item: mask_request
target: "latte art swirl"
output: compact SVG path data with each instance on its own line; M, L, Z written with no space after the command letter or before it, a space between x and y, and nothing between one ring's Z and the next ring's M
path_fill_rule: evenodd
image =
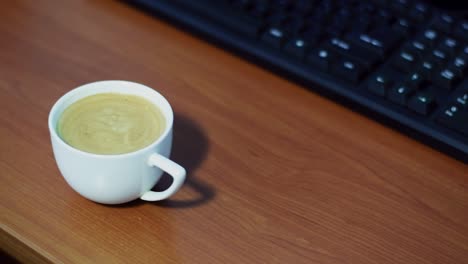
M63 140L70 145L83 151L98 154L121 154L135 151L145 147L152 143L164 132L165 126L165 120L160 110L153 104L149 101L139 96L114 93L102 93L83 98L69 106L62 114L58 123L58 133Z

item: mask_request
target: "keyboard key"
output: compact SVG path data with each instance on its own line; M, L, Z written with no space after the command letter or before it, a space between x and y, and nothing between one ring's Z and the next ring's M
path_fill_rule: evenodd
M327 71L331 68L331 64L336 56L328 49L322 48L319 48L315 49L307 56L306 61L318 69L323 71Z
M299 1L295 1L297 2L293 3L293 10L299 13L306 14L310 12L313 8L313 1L301 0Z
M435 49L430 53L430 57L431 61L439 66L442 66L446 64L448 60L448 54L447 54L443 51L439 49Z
M363 21L359 19L358 20L352 23L350 31L353 34L363 34L367 32L370 28L370 21Z
M468 60L468 45L465 45L462 50L460 54L458 55L461 57L465 59L466 60Z
M331 36L340 37L344 32L346 28L346 24L338 23L335 23L328 25L325 30L327 34Z
M411 30L410 21L404 18L398 18L394 23L392 27L393 29L403 35L408 36L411 32Z
M349 21L352 15L351 10L346 7L344 8L338 8L336 13L334 16L333 20L339 22L344 22Z
M290 17L286 19L287 20L283 23L282 27L285 31L292 35L296 35L300 32L301 32L304 26L304 21L299 17Z
M315 11L317 13L325 14L326 15L330 15L334 9L334 6L332 1L320 1L320 3L316 6Z
M333 73L334 73L338 76L350 81L355 84L362 78L365 71L363 67L355 61L354 61L350 59L339 59L333 66Z
M285 11L291 8L293 3L292 4L292 0L271 0L270 3L270 7L273 9L279 10L283 10Z
M320 11L316 9L313 13L306 17L305 22L306 25L313 28L322 28L326 23L328 19L328 15L326 13L318 12Z
M418 72L414 72L412 73L411 73L405 83L406 84L410 87L414 88L415 89L421 89L423 85L426 81L424 77L419 73Z
M355 13L358 14L368 14L366 15L372 14L376 11L377 7L374 4L360 1L358 2L357 2L355 7L354 8Z
M309 44L304 40L300 38L295 38L291 40L285 45L285 51L289 54L290 54L299 59L303 59L307 50L309 46Z
M372 77L369 81L367 88L369 91L376 95L383 96L385 96L387 91L391 86L393 83L393 81L390 75L384 73L380 73Z
M404 51L399 52L397 56L393 61L393 64L396 68L405 72L410 72L414 67L416 63L416 56L413 52L402 50Z
M468 137L468 111L459 105L455 103L448 106L446 110L442 114L438 116L437 121L449 128L458 131Z
M466 41L468 41L468 20L464 20L460 22L455 26L454 33L457 37L464 39Z
M465 59L461 57L455 57L451 63L449 63L449 67L450 67L462 78L464 78L467 72L468 68L468 61Z
M357 45L359 45L371 51L376 53L382 57L386 56L393 48L397 44L400 39L397 35L392 34L392 30L386 32L380 31L373 32L366 34L352 34L348 36L349 40Z
M415 92L415 89L407 85L403 84L398 84L400 85L396 85L389 91L388 95L388 99L391 101L400 105L406 105L410 96Z
M432 109L435 107L435 103L433 95L427 92L419 92L414 96L409 99L408 106L410 109L420 114L424 115L428 115Z
M428 5L422 2L418 2L414 4L413 8L410 9L409 16L414 20L421 22L423 21L430 16L430 10Z
M393 0L395 1L391 1L391 8L392 8L399 13L401 13L405 14L409 8L409 4L410 4L408 0Z
M373 28L379 30L384 27L388 27L392 21L394 15L388 10L384 9L378 9L374 15L373 23L371 25Z
M267 29L263 35L262 36L262 41L268 44L273 47L277 48L278 50L282 46L286 39L286 35L284 31L281 29L276 27L272 27L272 28Z
M420 42L421 40L425 45L429 47L433 47L435 45L437 38L438 40L439 35L438 31L437 31L434 29L428 29L423 32L422 38L420 38Z
M364 30L363 31L359 31L355 29L351 30L354 32L361 33L363 33L370 29L370 26L372 22L372 16L369 14L360 14L360 15L356 17L354 22L353 23L352 27L360 28L359 27L364 28Z
M468 92L465 92L460 95L456 97L456 100L457 104L458 104L463 108L468 110Z
M287 13L281 12L283 11L280 11L272 13L267 17L266 22L267 24L273 27L279 27L286 21L288 17Z
M417 68L419 73L427 80L432 80L433 78L433 74L436 69L436 64L434 63L430 60L425 60L421 62Z
M332 38L326 41L327 44L326 45L333 49L349 51L351 48L351 44L350 44L346 41L339 38Z
M378 56L369 52L369 51L364 49L359 46L352 44L346 40L340 38L331 38L326 41L326 46L345 56L349 57L355 60L360 64L368 68L374 66L379 60Z
M322 31L321 31L317 28L313 27L306 29L303 33L302 31L301 37L306 41L312 44L314 43L318 43L321 39L323 35Z
M436 16L433 21L433 26L438 29L446 32L450 32L455 23L455 20L451 15L447 14L444 13Z
M361 14L357 13L359 14L355 14L356 18L355 16L356 22L370 24L372 20L372 16L371 15L366 13L365 14Z
M409 42L405 45L405 49L410 50L417 54L418 56L418 57L422 58L423 56L429 49L426 45L426 44L418 40L414 40Z
M446 53L438 49L434 49L436 50L433 50L431 54L432 56L433 57L437 59L444 60L448 58L446 57L448 57Z
M441 70L437 75L435 79L436 84L447 90L452 90L459 80L459 76L452 70L448 68Z
M374 2L381 5L382 6L386 6L388 4L389 0L375 0L372 2Z
M439 43L438 49L439 49L447 54L448 54L451 56L455 55L456 52L459 47L458 41L452 38L448 37L442 39L440 45Z
M235 0L230 4L233 6L240 9L246 9L250 8L250 7L252 3L252 1L250 0Z

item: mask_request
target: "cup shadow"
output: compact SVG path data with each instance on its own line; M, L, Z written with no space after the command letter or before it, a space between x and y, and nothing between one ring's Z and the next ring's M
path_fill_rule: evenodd
M209 142L202 129L198 124L189 118L179 113L174 113L173 137L172 152L170 158L185 168L187 172L186 179L181 189L190 188L192 191L190 197L182 200L170 198L166 200L155 202L153 205L171 208L186 208L198 206L207 202L214 198L216 193L214 188L197 177L196 172L197 168L202 164L206 157L209 149ZM168 188L172 182L172 178L165 173L153 188L152 191L162 191ZM112 205L112 207L132 207L139 206L148 202L140 200L135 200L128 203L117 205Z

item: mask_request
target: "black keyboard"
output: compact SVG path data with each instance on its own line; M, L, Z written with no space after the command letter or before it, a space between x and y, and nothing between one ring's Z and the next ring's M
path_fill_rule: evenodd
M404 0L385 1L319 0L315 1L267 0L135 0L131 3L151 13L164 18L271 70L300 83L313 90L387 124L421 141L468 164L468 16L466 10L451 10L438 8L431 2Z

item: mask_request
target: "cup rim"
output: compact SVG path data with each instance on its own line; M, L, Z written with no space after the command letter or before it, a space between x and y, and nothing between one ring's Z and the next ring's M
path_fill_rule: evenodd
M54 104L51 109L49 113L48 119L48 123L49 131L52 137L60 144L67 149L73 151L86 155L98 158L102 158L106 159L111 158L122 158L130 156L137 155L146 151L161 143L168 135L173 125L174 120L174 116L172 108L169 102L164 96L154 89L150 87L143 84L129 81L121 80L103 80L94 82L86 83L76 87L62 95ZM117 154L100 154L88 152L78 149L70 145L63 140L58 134L54 126L52 118L55 113L60 105L67 99L71 97L77 93L85 87L89 85L95 85L109 82L124 83L137 86L138 87L150 90L162 98L165 103L167 104L169 112L169 119L166 115L165 112L161 110L162 111L167 123L164 131L155 141L148 145L144 147L134 151L125 153Z

